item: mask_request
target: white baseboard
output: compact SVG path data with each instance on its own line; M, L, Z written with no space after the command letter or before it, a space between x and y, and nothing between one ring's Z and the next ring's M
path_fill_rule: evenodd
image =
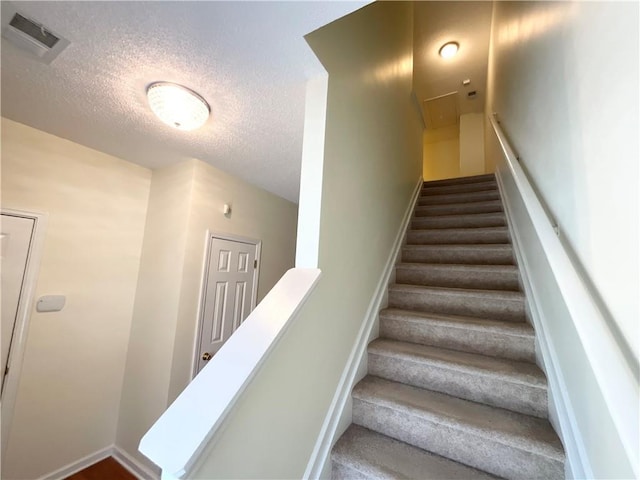
M118 446L114 446L112 454L113 458L137 478L140 480L160 480L160 475L141 463Z
M510 232L512 233L512 243L517 262L521 270L523 287L529 306L529 311L533 324L550 390L553 394L550 409L554 408L558 423L559 435L565 448L568 478L580 479L593 478L593 474L573 411L562 372L558 368L559 363L548 333L539 294L529 275L530 270L526 256L523 251L523 242L510 207L513 201L503 183L502 173L498 170L496 175Z
M388 288L396 264L399 257L409 223L423 182L420 177L403 217L399 230L361 327L359 331L325 419L303 476L304 479L319 479L326 470L328 465L332 446L342 433L340 425L344 423L343 414L350 398L352 388L361 378L362 364L366 359L366 350L371 333L377 322L379 312L387 295Z
M62 480L106 458L112 455L113 446L109 446L99 450L65 466L53 472L40 477L38 480Z

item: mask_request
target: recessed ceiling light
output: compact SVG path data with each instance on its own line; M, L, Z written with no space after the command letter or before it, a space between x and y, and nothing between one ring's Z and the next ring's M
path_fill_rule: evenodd
M161 121L175 128L186 131L197 129L203 125L208 119L210 112L210 108L207 102L197 93L183 86L177 84L166 82L155 82L148 86L147 91L147 95L149 103L151 109Z
M450 58L456 55L458 51L460 45L456 42L448 42L443 45L439 50L439 55L444 58Z

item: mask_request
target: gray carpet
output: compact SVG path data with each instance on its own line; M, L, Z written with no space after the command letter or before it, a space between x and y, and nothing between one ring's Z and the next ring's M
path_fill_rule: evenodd
M380 312L380 336L368 348L368 375L353 390L353 423L335 445L331 454L333 479L485 479L497 477L519 479L564 479L564 452L561 442L548 421L547 380L535 363L535 333L526 318L524 295L497 186L493 174L424 183L396 272L396 283L389 288L389 307Z

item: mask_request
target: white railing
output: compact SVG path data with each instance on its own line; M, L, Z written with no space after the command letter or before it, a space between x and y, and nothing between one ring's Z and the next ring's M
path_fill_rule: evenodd
M638 478L638 459L640 450L638 434L638 380L611 331L603 314L589 288L571 260L570 256L557 235L557 227L547 213L519 162L518 158L495 117L490 115L489 119L503 152L508 167L530 217L570 315L580 340L589 359L594 374L608 407L622 444Z
M316 285L321 274L320 270L311 268L296 268L288 271L273 288L204 368L156 422L141 440L139 450L163 470L163 477L181 478L188 474L207 444L212 440L223 421L294 318Z

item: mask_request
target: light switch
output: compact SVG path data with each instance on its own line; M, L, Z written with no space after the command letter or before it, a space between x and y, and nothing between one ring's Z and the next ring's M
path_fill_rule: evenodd
M57 312L62 310L65 304L66 298L64 295L47 295L39 298L36 305L36 310L39 312Z

